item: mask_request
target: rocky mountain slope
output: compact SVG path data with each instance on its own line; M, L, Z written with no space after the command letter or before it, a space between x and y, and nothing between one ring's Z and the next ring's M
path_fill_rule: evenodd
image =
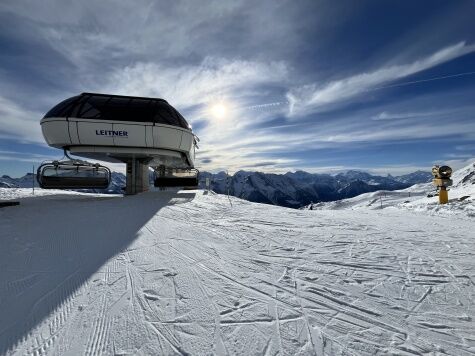
M414 184L428 182L431 178L430 172L415 172L407 175L396 177L389 175L385 177L372 175L365 172L351 170L337 175L321 174L312 174L304 171L290 172L282 175L278 174L269 174L258 172L239 171L228 178L225 172L214 174L203 172L200 176L200 188L205 188L206 178L210 179L211 190L221 194L227 194L251 201L294 208L298 208L313 203L337 200L356 196L365 193L380 190L394 190L406 188Z

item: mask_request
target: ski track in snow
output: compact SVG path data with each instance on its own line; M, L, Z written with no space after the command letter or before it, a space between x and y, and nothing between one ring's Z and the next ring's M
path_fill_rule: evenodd
M126 197L90 195L53 195L22 199L21 206L0 209L0 311L0 355L97 355L101 354L184 355L234 354L251 355L368 355L380 354L417 355L434 354L469 355L475 353L475 313L473 309L475 253L473 234L475 222L471 220L428 216L421 213L393 210L369 211L304 211L257 204L201 191L163 191Z

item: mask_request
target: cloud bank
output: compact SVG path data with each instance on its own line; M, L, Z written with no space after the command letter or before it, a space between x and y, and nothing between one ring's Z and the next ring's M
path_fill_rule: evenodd
M468 45L464 42L458 43L444 48L427 57L421 58L411 63L399 65L384 66L374 71L366 73L362 73L321 85L314 83L292 89L288 92L287 97L290 103L289 112L289 116L303 116L313 112L317 112L326 108L333 104L351 100L364 94L371 89L389 82L397 80L428 69L475 51L475 45Z
M163 97L182 112L201 139L197 165L204 170L222 170L257 169L273 173L302 168L308 169L352 167L356 161L364 168L383 163L389 168L386 157L375 160L379 150L394 160L411 147L426 155L419 159L430 165L431 140L444 141L444 147L452 147L450 154L457 154L455 147L467 146L474 138L474 89L468 85L458 87L456 83L470 83L471 77L457 77L452 74L471 71L462 61L475 52L472 21L467 15L471 6L450 4L451 10L447 21L441 21L437 11L422 5L407 5L415 14L421 11L427 16L412 23L394 8L380 13L371 12L376 6L364 1L356 6L350 2L329 5L321 1L283 2L238 0L231 2L213 0L203 3L185 1L165 3L147 0L129 1L86 1L72 3L52 0L6 1L0 3L0 45L4 50L0 54L0 151L12 143L34 143L45 147L38 122L46 111L65 98L85 91ZM390 12L396 27L385 31L367 22L367 17L384 18ZM401 79L412 83L414 74L425 91L409 96L398 95L410 91L410 85L398 90ZM227 108L225 117L218 119L210 114L210 106L223 102ZM419 80L429 68L441 80L428 82ZM411 155L406 167L416 167ZM435 23L439 24L437 36L432 36ZM446 90L441 83L452 83ZM475 153L472 148L462 154ZM443 155L442 149L432 154ZM454 24L454 19L465 19Z

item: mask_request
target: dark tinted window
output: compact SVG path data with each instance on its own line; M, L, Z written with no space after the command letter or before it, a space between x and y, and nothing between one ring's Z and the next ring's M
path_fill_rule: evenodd
M101 111L90 103L91 102L87 101L82 106L80 112L77 116L81 118L96 119L100 119L101 117Z
M67 117L71 111L73 107L74 103L80 97L76 96L65 100L60 103L54 107L46 113L45 118L54 117Z
M155 105L155 114L154 121L155 123L179 126L178 122L174 119L170 112L168 104L161 102L157 102Z
M91 119L106 119L106 113L104 109L108 104L111 99L110 97L96 96L84 96L84 102L79 109L80 109L75 117Z
M62 102L49 111L45 117L73 117L90 119L124 121L149 122L176 126L189 129L189 127L185 120L174 108L164 101L154 99L127 97L120 97L103 95L83 94L82 95L68 99Z
M134 98L129 104L130 111L130 115L134 120L141 120L149 122L154 122L155 111L154 110L154 104L153 100L142 99L138 98Z
M105 106L101 108L102 117L108 120L129 121L134 120L133 110L130 110L130 107L128 105L131 99L125 98L112 98Z
M190 127L184 118L179 112L174 109L173 109L177 115L178 117L179 123L180 121L180 126L186 128L190 128Z
M107 106L111 99L110 97L105 97L93 96L91 97L86 97L88 104L89 104L96 109L101 112L105 110L103 109Z

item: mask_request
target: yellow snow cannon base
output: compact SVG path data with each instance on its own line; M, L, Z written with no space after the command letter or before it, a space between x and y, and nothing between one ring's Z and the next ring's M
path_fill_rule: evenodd
M444 188L446 187L441 187L439 191L439 204L444 204L448 203L448 191Z

